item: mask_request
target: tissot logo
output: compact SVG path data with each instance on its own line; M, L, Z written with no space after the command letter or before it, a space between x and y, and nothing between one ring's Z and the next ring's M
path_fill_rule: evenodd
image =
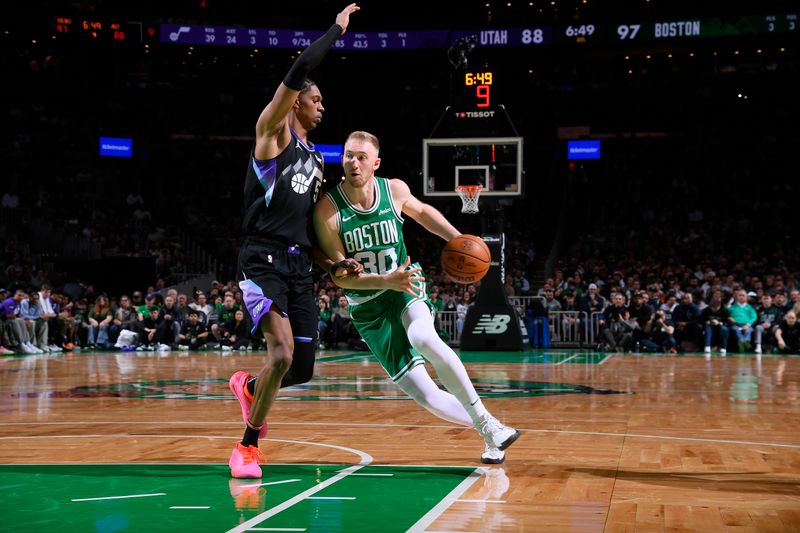
M456 118L461 118L459 119L468 118L491 118L495 115L495 111L468 111L464 112L456 112L455 114Z
M482 334L495 335L503 333L508 330L508 325L511 320L511 316L507 314L482 314L472 333L475 334Z
M391 211L391 208L384 208L379 211L379 215L383 215Z

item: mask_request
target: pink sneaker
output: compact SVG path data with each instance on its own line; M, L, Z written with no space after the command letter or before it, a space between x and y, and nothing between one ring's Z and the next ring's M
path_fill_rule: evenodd
M229 465L232 477L237 478L262 478L262 472L259 463L263 464L266 463L266 458L258 448L253 446L243 446L239 441L235 447L229 460Z
M247 384L252 375L243 371L236 371L231 377L229 381L229 387L238 400L242 410L243 420L246 426L249 418L252 397L247 389ZM267 423L264 419L259 435L260 439L265 438L267 433Z

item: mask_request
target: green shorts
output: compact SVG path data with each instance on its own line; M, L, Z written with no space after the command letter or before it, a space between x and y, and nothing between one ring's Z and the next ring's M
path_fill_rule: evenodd
M426 283L422 282L422 296L415 297L407 293L390 290L386 290L366 301L360 302L361 298L351 300L351 312L352 322L368 346L395 383L415 366L424 363L422 356L412 348L402 321L402 314L410 305L418 301L425 301L432 311L433 307L427 295Z

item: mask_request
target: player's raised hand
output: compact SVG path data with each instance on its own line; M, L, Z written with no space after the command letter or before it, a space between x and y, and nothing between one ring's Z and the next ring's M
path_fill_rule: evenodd
M337 15L335 23L342 27L342 36L346 32L349 22L350 15L357 11L361 9L356 3L352 3L346 7Z
M408 268L411 258L407 256L406 261L394 271L384 276L384 281L386 284L386 288L400 292L405 292L415 297L419 297L423 296L423 286L422 282L426 280L420 273L422 269L420 267Z

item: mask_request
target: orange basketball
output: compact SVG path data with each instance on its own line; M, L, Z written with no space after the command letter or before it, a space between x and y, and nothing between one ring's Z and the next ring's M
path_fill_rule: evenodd
M443 249L441 261L443 271L455 282L463 284L468 284L476 282L483 278L489 270L491 261L491 254L487 245L482 239L473 235L463 234L449 241Z

